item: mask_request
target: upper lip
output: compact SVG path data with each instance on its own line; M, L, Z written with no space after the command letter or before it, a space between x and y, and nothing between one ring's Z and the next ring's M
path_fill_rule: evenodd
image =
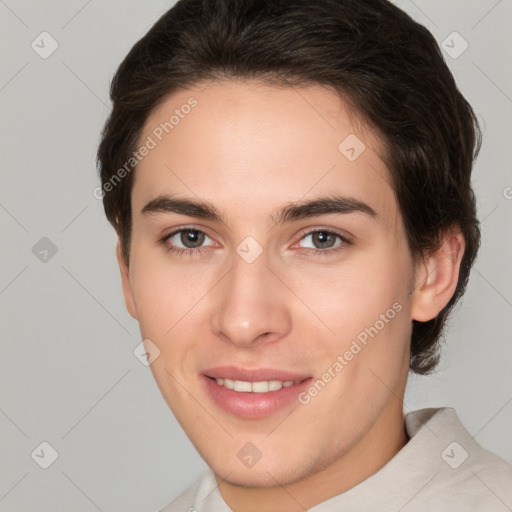
M221 366L208 369L201 372L205 375L216 379L220 378L250 382L256 382L276 380L281 381L301 381L311 376L278 369L267 368L251 369L229 366Z

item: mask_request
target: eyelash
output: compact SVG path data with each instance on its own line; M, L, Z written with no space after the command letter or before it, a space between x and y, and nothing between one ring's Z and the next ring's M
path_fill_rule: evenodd
M168 240L175 235L185 231L191 231L208 235L207 233L199 229L185 227L174 231L170 234L166 235L159 240L159 244L163 245L167 251L179 255L186 255L190 257L198 257L207 252L207 247L191 248L182 248L168 245ZM325 234L334 235L340 239L342 243L335 248L327 249L304 248L309 251L312 251L315 256L329 256L352 245L352 242L345 237L335 231L320 228L316 228L304 234L299 240L299 242L308 236L313 235L320 232Z

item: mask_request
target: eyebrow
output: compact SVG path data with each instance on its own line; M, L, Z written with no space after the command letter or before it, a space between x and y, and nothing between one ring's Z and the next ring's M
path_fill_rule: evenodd
M336 214L363 213L372 218L378 219L378 213L369 205L354 198L333 194L327 196L315 198L310 200L292 202L282 207L271 217L274 224L280 224L323 215ZM211 203L184 198L162 195L148 202L141 210L142 214L174 213L209 220L215 222L225 223L225 219L219 210Z

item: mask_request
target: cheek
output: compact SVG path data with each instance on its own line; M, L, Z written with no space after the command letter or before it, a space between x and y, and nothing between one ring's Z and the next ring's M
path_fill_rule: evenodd
M294 291L318 318L323 322L342 344L349 343L361 333L364 338L365 329L370 329L376 324L379 331L388 334L402 332L405 324L396 320L406 316L404 312L408 304L408 285L411 268L407 256L390 253L386 258L386 251L380 251L379 256L358 259L346 264L340 264L339 268L317 268L308 273L292 270L289 278L294 284Z
M193 265L172 264L164 251L156 257L141 250L136 250L134 255L131 282L137 316L143 335L150 338L164 339L172 334L172 329L185 317L193 316L195 308L208 288L208 272L198 272Z
M336 328L340 335L343 360L347 363L343 370L344 378L339 385L349 386L346 390L354 402L369 404L373 400L377 405L388 396L390 390L394 389L408 365L409 354L408 347L411 332L409 288L408 283L413 268L406 252L401 255L397 252L394 258L384 259L366 267L364 273L357 279L347 280ZM341 354L339 346L337 354Z

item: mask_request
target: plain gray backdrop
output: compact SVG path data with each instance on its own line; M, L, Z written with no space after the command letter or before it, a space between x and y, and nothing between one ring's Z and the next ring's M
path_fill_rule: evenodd
M95 157L100 131L110 110L108 91L113 73L130 48L173 3L161 0L67 0L0 0L0 44L1 168L0 211L2 254L0 269L1 353L0 364L0 511L34 512L155 511L192 483L206 467L168 409L148 369L132 353L141 341L138 325L125 311L114 250L115 236L93 191L98 185ZM404 405L406 411L427 407L453 406L469 432L485 447L512 463L512 258L512 177L511 168L512 70L512 2L508 0L403 0L394 2L433 32L461 89L478 114L484 133L483 147L473 174L484 241L464 299L447 328L439 371L430 377L410 377Z

